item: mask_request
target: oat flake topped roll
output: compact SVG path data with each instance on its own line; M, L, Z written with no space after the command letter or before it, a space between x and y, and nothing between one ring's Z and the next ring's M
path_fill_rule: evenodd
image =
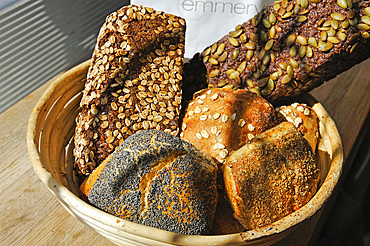
M78 173L86 176L109 155L126 138L139 130L146 129L152 129L161 130L177 136L179 130L178 123L181 106L182 94L181 90L185 33L185 22L182 18L146 7L130 5L122 8L108 16L100 31L89 69L81 103L82 111L76 119L75 144L74 152Z

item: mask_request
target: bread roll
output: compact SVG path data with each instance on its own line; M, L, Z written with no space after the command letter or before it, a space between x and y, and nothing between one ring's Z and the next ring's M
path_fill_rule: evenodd
M248 230L263 226L272 223L297 210L308 202L315 193L318 185L320 175L315 156L308 142L294 125L289 122L284 122L255 137L252 141L230 155L223 167L225 186L230 203L234 211L235 218Z
M305 104L299 103L294 103L287 106L283 106L279 107L278 111L284 116L286 120L294 124L294 126L298 128L310 145L315 154L319 135L319 120L314 110L310 107Z
M216 184L217 166L212 158L202 152L189 143L163 131L151 130L143 130L126 139L121 146L114 151L88 178L81 186L81 190L92 204L109 213L124 219L169 231L186 234L206 234L210 231L214 216L218 197Z
M182 18L146 7L130 5L110 14L101 28L88 72L82 99L80 104L82 109L76 120L75 143L75 165L80 175L87 176L126 138L139 130L148 129L161 130L175 135L179 134L179 122L182 94L181 90L185 33L185 22Z
M264 131L270 128L276 124L276 112L273 106L263 98L253 93L243 90L237 90L235 91L230 88L216 88L214 89L205 89L196 94L193 99L189 104L182 122L182 131L180 135L182 139L188 141L204 152L208 154L218 161L220 166L224 162L229 153L238 149L254 137Z

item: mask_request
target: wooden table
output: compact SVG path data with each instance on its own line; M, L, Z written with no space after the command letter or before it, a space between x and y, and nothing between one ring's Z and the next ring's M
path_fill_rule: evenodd
M59 204L57 200L36 175L29 159L26 144L26 131L29 117L34 106L50 83L50 81L0 115L0 231L0 245L114 245L75 219ZM336 123L343 141L345 164L342 180L349 168L351 160L356 152L356 143L361 135L361 131L370 108L370 60L367 60L316 89L312 93L323 105ZM325 216L319 214L306 221L304 227L276 245L307 245L313 242L325 220ZM330 205L319 211L324 215L330 210ZM317 227L312 226L318 220Z

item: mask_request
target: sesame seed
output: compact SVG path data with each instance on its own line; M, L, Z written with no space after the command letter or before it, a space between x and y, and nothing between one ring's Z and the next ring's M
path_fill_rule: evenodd
M215 126L214 125L211 129L211 133L214 134L218 133L217 132L217 127Z
M196 133L196 137L199 139L202 139L202 137L201 133Z
M213 117L215 120L219 118L220 117L220 113L215 113L213 116Z
M247 135L249 140L253 139L254 137L255 136L251 133L248 133Z
M208 116L206 115L202 115L201 117L200 115L200 120L204 121L207 120Z
M203 130L201 132L202 137L207 138L209 138L209 135L207 131Z
M221 117L222 122L226 123L229 117L228 116L224 114L223 116L222 114L222 119Z
M232 120L235 120L236 118L236 113L234 113L231 117Z
M310 110L307 108L305 108L304 113L304 115L308 116L310 114Z
M248 124L248 127L249 131L254 131L255 129L255 128L252 124Z
M194 111L195 113L199 113L202 112L201 108L198 106L197 106Z

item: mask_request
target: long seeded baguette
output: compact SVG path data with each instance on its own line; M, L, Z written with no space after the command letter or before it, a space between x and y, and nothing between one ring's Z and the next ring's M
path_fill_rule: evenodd
M125 139L137 131L151 129L161 130L176 135L180 132L178 124L180 114L182 94L181 90L185 33L185 20L179 17L149 8L130 5L122 8L108 16L100 31L92 58L92 62L89 69L81 103L82 111L76 119L75 144L75 165L80 175L89 175L93 169L97 166Z
M264 9L253 18L238 26L231 32L204 50L200 58L205 64L209 87L221 87L228 86L247 89L253 92L260 94L272 103L284 101L305 92L309 91L369 57L370 53L369 31L370 27L370 5L368 0L278 0L272 5Z

